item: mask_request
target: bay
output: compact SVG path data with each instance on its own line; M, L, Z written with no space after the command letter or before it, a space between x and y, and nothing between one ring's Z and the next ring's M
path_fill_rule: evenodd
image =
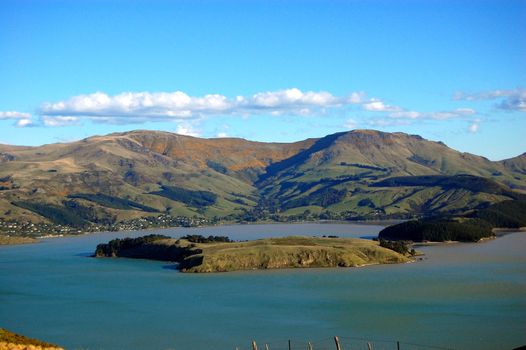
M526 233L513 233L484 243L439 245L419 248L425 255L424 260L410 264L371 266L358 268L252 271L217 274L185 274L175 271L170 263L140 260L88 258L98 244L119 237L159 233L176 237L187 234L226 235L238 240L297 234L310 235L337 235L341 237L373 237L383 226L347 224L273 224L269 225L243 225L96 234L50 239L31 245L0 247L0 326L33 337L60 344L69 349L247 349L254 338L261 346L268 342L271 349L287 349L289 338L294 349L306 349L306 341L311 340L317 349L334 348L332 337L338 334L345 348L367 348L368 341L377 349L396 349L396 340L400 341L402 349L424 348L415 344L461 349L507 349L526 344Z

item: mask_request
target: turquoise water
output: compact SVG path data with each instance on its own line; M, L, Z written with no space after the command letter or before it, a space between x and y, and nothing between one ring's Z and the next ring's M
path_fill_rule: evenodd
M137 260L87 258L98 243L117 237L141 235L145 232L109 233L46 240L34 245L0 247L0 327L62 345L69 349L231 349L248 349L253 338L261 345L268 342L271 349L287 349L287 340L291 339L293 348L306 349L306 340L315 341L315 349L333 349L332 336L339 335L345 348L366 349L366 343L356 338L363 338L373 342L374 349L396 349L394 343L379 340L400 340L404 349L422 348L404 343L426 344L461 349L509 349L526 343L526 233L514 233L485 243L444 245L420 248L426 255L423 261L411 264L372 266L361 268L258 271L200 275L178 273L168 263ZM176 236L190 233L224 235L239 239L296 234L333 234L350 237L375 236L381 226L322 224L297 225L246 225L191 229L162 230L162 233Z

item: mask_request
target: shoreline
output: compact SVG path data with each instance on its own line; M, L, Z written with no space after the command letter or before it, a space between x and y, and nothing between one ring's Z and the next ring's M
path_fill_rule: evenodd
M31 244L38 243L40 242L39 238L33 238L21 236L0 236L0 246L19 245Z
M4 236L0 235L0 245L12 245L21 244L23 243L8 243L2 244L1 241L2 237L21 238L27 238L33 240L23 244L31 244L41 243L42 240L47 239L53 239L84 236L89 235L112 233L139 232L148 232L157 230L159 231L177 229L192 229L209 228L227 226L233 226L278 225L291 225L314 224L327 224L350 225L375 226L381 226L386 227L394 222L393 220L379 221L370 221L366 220L356 221L332 220L319 220L317 221L278 222L272 221L250 222L242 222L238 223L234 222L227 222L219 224L214 224L189 227L182 226L164 227L163 228L157 227L145 228L137 230L104 231L90 231L77 234L63 234L53 235L49 234L36 237L14 236Z
M483 243L497 239L508 234L523 232L526 232L526 227L521 227L519 228L493 228L492 231L495 235L490 237L484 237L479 240L475 242L453 241L433 241L413 242L409 245L412 247L421 247L443 245L461 244L464 243L468 244L475 243Z
M500 236L504 235L508 233L521 232L526 232L526 227L521 227L517 228L494 228L493 227L492 232L496 234L496 236Z
M90 235L114 233L139 232L145 232L170 230L175 229L192 229L209 228L227 226L244 226L269 225L267 226L278 225L328 224L345 225L378 226L386 227L394 223L400 222L400 220L377 220L373 221L367 220L352 221L336 220L319 220L315 221L279 222L271 221L249 222L228 222L217 224L203 225L190 227L180 226L166 227L162 228L154 227L137 230L105 231L94 231L84 232L77 234L72 234L44 235L36 237L18 236L6 236L0 235L0 246L5 246L29 244L36 244L48 239L68 238ZM414 242L409 245L412 247L421 247L439 245L446 245L460 243L483 243L511 233L522 232L526 232L526 227L518 228L493 228L492 231L496 235L493 237L485 237L476 242L447 241L439 242L432 241L422 242Z

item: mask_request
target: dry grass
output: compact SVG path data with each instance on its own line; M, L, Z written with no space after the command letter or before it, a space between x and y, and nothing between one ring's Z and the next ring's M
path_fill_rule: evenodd
M22 237L2 236L0 234L0 245L6 245L27 244L39 242L36 239L28 237Z
M0 350L62 350L64 349L55 345L30 338L14 333L8 331L4 329L0 328Z
M380 247L377 242L361 239L325 238L316 238L296 236L292 237L266 239L246 242L207 244L197 244L204 252L198 256L203 258L202 264L190 268L184 272L223 272L239 270L319 267L354 267L375 264L400 263L409 262L408 258L391 250Z

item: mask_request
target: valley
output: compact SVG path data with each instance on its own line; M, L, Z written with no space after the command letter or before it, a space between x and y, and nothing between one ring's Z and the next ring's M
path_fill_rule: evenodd
M236 222L409 219L441 215L461 215L506 200L524 199L526 191L526 154L503 161L491 161L483 157L456 151L439 142L429 141L415 135L367 130L356 130L293 143L264 143L232 138L204 139L163 132L141 130L93 137L74 142L31 147L0 145L0 231L5 235L41 236L99 231L133 230L158 227L193 226Z

